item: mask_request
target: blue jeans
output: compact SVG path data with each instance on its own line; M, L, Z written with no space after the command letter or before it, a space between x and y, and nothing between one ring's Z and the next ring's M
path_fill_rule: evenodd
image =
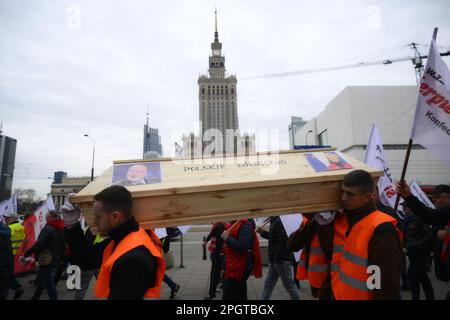
M300 296L295 284L293 273L293 267L292 262L288 261L282 261L280 262L270 263L267 277L265 281L263 292L260 300L269 300L271 296L273 290L279 278L281 278L284 287L290 296L292 300L300 300Z
M40 266L38 274L36 280L36 284L37 286L34 294L31 298L31 300L39 300L44 288L46 289L50 300L57 300L57 293L55 283L53 278L57 267L55 266L49 265L47 266Z

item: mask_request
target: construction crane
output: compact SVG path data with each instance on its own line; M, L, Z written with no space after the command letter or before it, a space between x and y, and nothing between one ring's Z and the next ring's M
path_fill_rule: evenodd
M355 68L372 66L377 65L387 65L399 62L411 61L415 69L416 81L418 85L422 77L423 71L423 60L427 58L427 55L420 55L420 54L417 48L418 44L416 43L412 43L408 45L414 52L414 57L410 57L412 56L390 59L378 60L374 61L354 63L350 64L346 64L335 66L301 70L263 75L243 78L243 80L248 80L270 78L274 78L294 76L299 75L332 71ZM446 52L440 53L441 56L450 56L450 47Z

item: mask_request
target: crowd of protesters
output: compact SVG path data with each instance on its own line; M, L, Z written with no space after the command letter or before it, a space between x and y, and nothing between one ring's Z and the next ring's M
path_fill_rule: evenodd
M397 184L397 193L404 199L401 205L405 215L400 218L393 210L380 202L374 179L367 171L353 170L345 176L342 185L342 209L335 212L320 212L305 214L298 230L288 235L279 216L269 217L264 225L270 223L268 230L251 219L215 222L202 245L210 252L211 268L207 300L217 299L220 291L222 300L247 300L247 282L250 277L262 278L262 262L259 237L268 240L268 269L260 299L268 301L279 278L292 300L300 300L298 281L308 280L313 298L320 300L386 300L401 299L401 290L410 290L413 301L420 298L421 288L426 299L433 300L435 295L428 273L432 270L440 281L450 282L450 185L440 185L435 188L433 198L436 209L429 208L413 195L405 182ZM39 299L45 289L50 300L58 299L56 285L69 264L77 265L81 271L81 287L75 290L74 299L83 300L92 278L96 279L94 296L113 300L159 298L163 281L171 288L170 298L174 298L180 287L166 273L164 255L169 249L169 238L158 239L154 230L143 230L133 217L133 200L131 194L125 187L114 185L103 190L96 195L93 207L95 236L89 227L81 223L81 210L71 201L72 193L59 211L48 211L46 218L47 222L34 244L19 257L14 257L22 241L26 241L24 232L16 214L5 215L5 223L0 222L0 299L7 299L9 291L14 291L14 299L19 299L24 291L14 275L14 259L23 264L36 264L39 269L34 283L36 287L32 299ZM294 257L294 252L301 252L299 260ZM450 287L446 298L450 300Z

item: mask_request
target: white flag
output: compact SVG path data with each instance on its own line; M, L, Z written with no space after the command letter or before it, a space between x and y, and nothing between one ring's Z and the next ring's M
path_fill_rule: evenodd
M285 230L288 237L294 232L301 226L303 220L303 216L299 213L297 214L281 215L280 218ZM294 252L294 256L296 261L299 261L301 251L297 252Z
M259 218L254 218L256 226L262 226L265 222L267 218L268 217L257 217Z
M8 199L1 202L0 203L0 221L2 221L3 217L4 214L9 213L17 213L17 195L15 194Z
M411 137L414 142L422 145L444 161L450 166L450 72L447 66L440 56L435 40L433 39L430 46L430 50L424 74L420 85Z
M166 228L156 228L154 231L160 240L161 239L165 237L167 237L167 232Z
M435 207L434 205L424 192L422 190L415 180L413 180L410 184L411 193L415 196L423 203L427 206L433 209L435 209Z
M178 228L182 234L186 234L188 231L192 226L191 225L188 225L184 226L178 226Z
M47 201L47 206L48 210L56 210L55 207L53 199L49 194Z
M34 214L36 218L36 221L34 227L35 235L36 241L38 237L43 228L45 227L46 223L46 217L47 213L51 210L55 210L55 208L53 200L51 196L48 196L47 200L43 202L41 206L35 210Z
M388 164L384 153L384 149L379 135L377 129L375 125L373 125L369 139L365 156L364 162L369 165L378 169L384 171L384 176L380 177L378 181L378 185L379 195L380 201L385 205L394 208L397 195L395 191L395 184Z

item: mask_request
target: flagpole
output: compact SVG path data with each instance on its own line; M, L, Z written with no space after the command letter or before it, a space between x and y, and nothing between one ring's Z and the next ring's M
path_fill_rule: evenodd
M409 141L405 158L403 166L402 173L400 179L400 183L403 184L406 173L407 167L409 160L411 150L413 141L410 137ZM400 197L398 193L397 195L394 209L394 213L397 213L398 205L399 205ZM433 33L433 40L436 40L438 29L439 28L435 27Z

